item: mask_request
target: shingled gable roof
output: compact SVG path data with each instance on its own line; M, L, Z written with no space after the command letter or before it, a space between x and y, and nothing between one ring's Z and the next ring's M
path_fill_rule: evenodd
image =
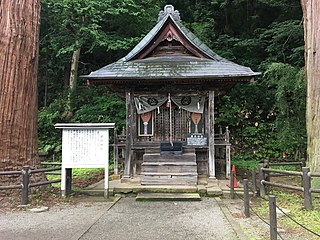
M123 58L114 63L108 65L85 76L90 82L97 83L109 83L121 81L136 83L134 80L146 80L150 83L159 79L205 79L214 81L216 80L223 81L223 80L236 82L241 81L251 81L256 76L261 74L257 72L253 72L250 68L242 66L221 57L212 51L211 49L180 23L179 11L174 11L173 5L168 5L160 12L158 22L152 30ZM169 24L188 42L183 44L186 48L192 52L197 52L200 54L194 56L184 55L151 56L142 56L146 51L150 51L156 47L156 40Z

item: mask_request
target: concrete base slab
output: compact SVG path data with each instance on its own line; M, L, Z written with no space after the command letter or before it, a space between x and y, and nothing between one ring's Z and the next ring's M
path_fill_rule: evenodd
M201 199L200 195L197 193L139 193L136 198L136 201L200 201Z
M116 180L120 180L122 178L120 177L122 176L118 175L112 174L114 175L110 175L109 178L110 181Z
M203 185L198 185L197 188L198 193L202 195L205 195L207 192L207 187Z
M82 189L84 190L79 190L76 192L80 192L78 193L83 194L91 196L104 196L105 194L105 190L101 189ZM109 196L113 196L114 194L114 193L113 189L109 189Z
M30 212L39 213L44 212L49 210L49 207L44 206L40 206L38 207L29 209Z
M109 195L111 196L117 194L127 194L150 193L198 193L202 195L215 196L222 196L221 186L227 187L227 182L220 183L219 180L214 180L213 182L206 184L198 184L197 186L183 185L146 185L136 184L140 180L135 179L131 179L128 183L124 183L122 178L122 180L114 180L109 182ZM100 182L90 186L85 189L79 192L94 195L99 195L103 196L104 192L104 180L100 181Z
M218 186L214 186L212 187L208 187L207 190L207 196L213 197L222 196L223 194L222 190Z
M136 177L132 178L131 177L127 178L128 177L122 177L121 179L121 183L135 184L139 184L140 186L141 181L140 177Z

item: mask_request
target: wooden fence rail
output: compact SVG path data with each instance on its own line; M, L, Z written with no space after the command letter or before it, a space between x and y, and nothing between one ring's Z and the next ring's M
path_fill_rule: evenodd
M259 164L259 185L256 180L257 176L256 170L252 172L252 187L253 197L258 197L258 185L260 186L260 196L262 197L267 193L266 186L272 186L276 187L289 189L296 190L303 192L304 200L304 205L307 210L312 210L312 197L311 193L320 193L320 189L311 188L311 177L320 177L320 173L310 173L310 168L302 166L301 172L289 171L274 169L267 168L266 166L271 166L271 164L264 164ZM276 208L283 212L283 210L276 205L276 197L273 195L269 195L269 223L264 221L266 223L270 226L270 240L276 240L278 236L283 239L277 230L277 217ZM271 173L277 173L283 176L301 176L302 181L301 183L302 187L277 183L270 180ZM246 217L250 217L250 206L249 195L248 180L244 178L243 182L244 188L243 200L244 204L244 214ZM295 220L291 218L287 215L289 218L309 232L320 238L320 234L314 232L305 226ZM233 188L231 186L230 191L230 196L234 198L235 193ZM261 220L261 217L252 209L252 210ZM272 166L281 166L279 162L278 164ZM291 164L285 163L286 166Z
M320 173L310 173L310 169L307 167L302 167L302 171L291 171L272 169L264 166L271 166L264 164L259 164L259 169L260 195L262 196L266 195L267 191L266 186L270 186L287 189L300 191L303 192L304 200L304 207L308 210L312 210L312 193L320 193L320 189L316 189L311 187L311 177L320 177ZM295 186L286 184L278 183L271 181L270 178L271 173L275 173L280 174L283 176L301 176L301 186ZM275 165L280 167L280 164ZM290 164L285 164L288 165Z
M18 185L14 185L0 186L0 190L21 189L21 199L22 205L27 205L29 202L29 190L31 187L35 187L52 184L53 183L57 183L61 181L61 179L58 179L50 181L45 181L34 183L30 183L30 175L32 174L44 172L46 174L60 174L62 173L57 173L53 171L61 170L61 163L55 162L49 163L51 162L48 163L41 163L44 165L60 165L60 167L47 168L39 169L32 169L28 166L24 166L21 171L2 171L0 172L0 176L22 175L22 180L21 184Z

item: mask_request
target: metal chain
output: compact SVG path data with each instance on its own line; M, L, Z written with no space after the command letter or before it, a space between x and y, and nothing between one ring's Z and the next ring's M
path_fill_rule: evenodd
M307 231L319 237L320 237L320 234L317 233L313 231L297 221L287 214L277 205L276 204L276 208L280 210L283 214L295 223ZM249 206L252 211L253 212L263 221L267 224L269 225L269 223L268 223L264 220L256 213L254 211L251 206ZM269 200L261 196L257 196L261 199L266 201L270 201ZM243 200L243 199L239 197L239 196L235 191L235 193L237 196L239 198ZM249 187L249 189L253 192L254 192L252 188ZM281 237L278 232L277 234L279 235L280 239Z
M262 221L269 226L271 225L259 215L255 212L251 206L249 206L250 210ZM245 200L239 195L235 192L235 195L240 199L243 201ZM277 230L277 234L280 238L280 239L284 240L281 235L280 235L278 231Z

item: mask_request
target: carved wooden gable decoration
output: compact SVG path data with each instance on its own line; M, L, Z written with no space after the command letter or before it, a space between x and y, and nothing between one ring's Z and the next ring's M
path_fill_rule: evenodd
M155 37L154 41L145 48L135 59L141 59L151 57L164 56L177 55L182 55L195 56L201 58L207 58L206 56L193 46L179 30L174 23L171 18L168 18L166 23L163 28L161 32Z
M154 35L153 39L149 40L149 43L144 46L144 48L140 49L139 53L129 60L142 59L150 57L165 56L175 55L177 56L181 55L190 56L194 56L200 58L209 58L193 45L190 41L183 33L179 27L180 23L180 16L179 11L175 10L172 5L165 5L164 11L160 11L159 15L158 22L163 22L161 27L158 31L158 33Z

